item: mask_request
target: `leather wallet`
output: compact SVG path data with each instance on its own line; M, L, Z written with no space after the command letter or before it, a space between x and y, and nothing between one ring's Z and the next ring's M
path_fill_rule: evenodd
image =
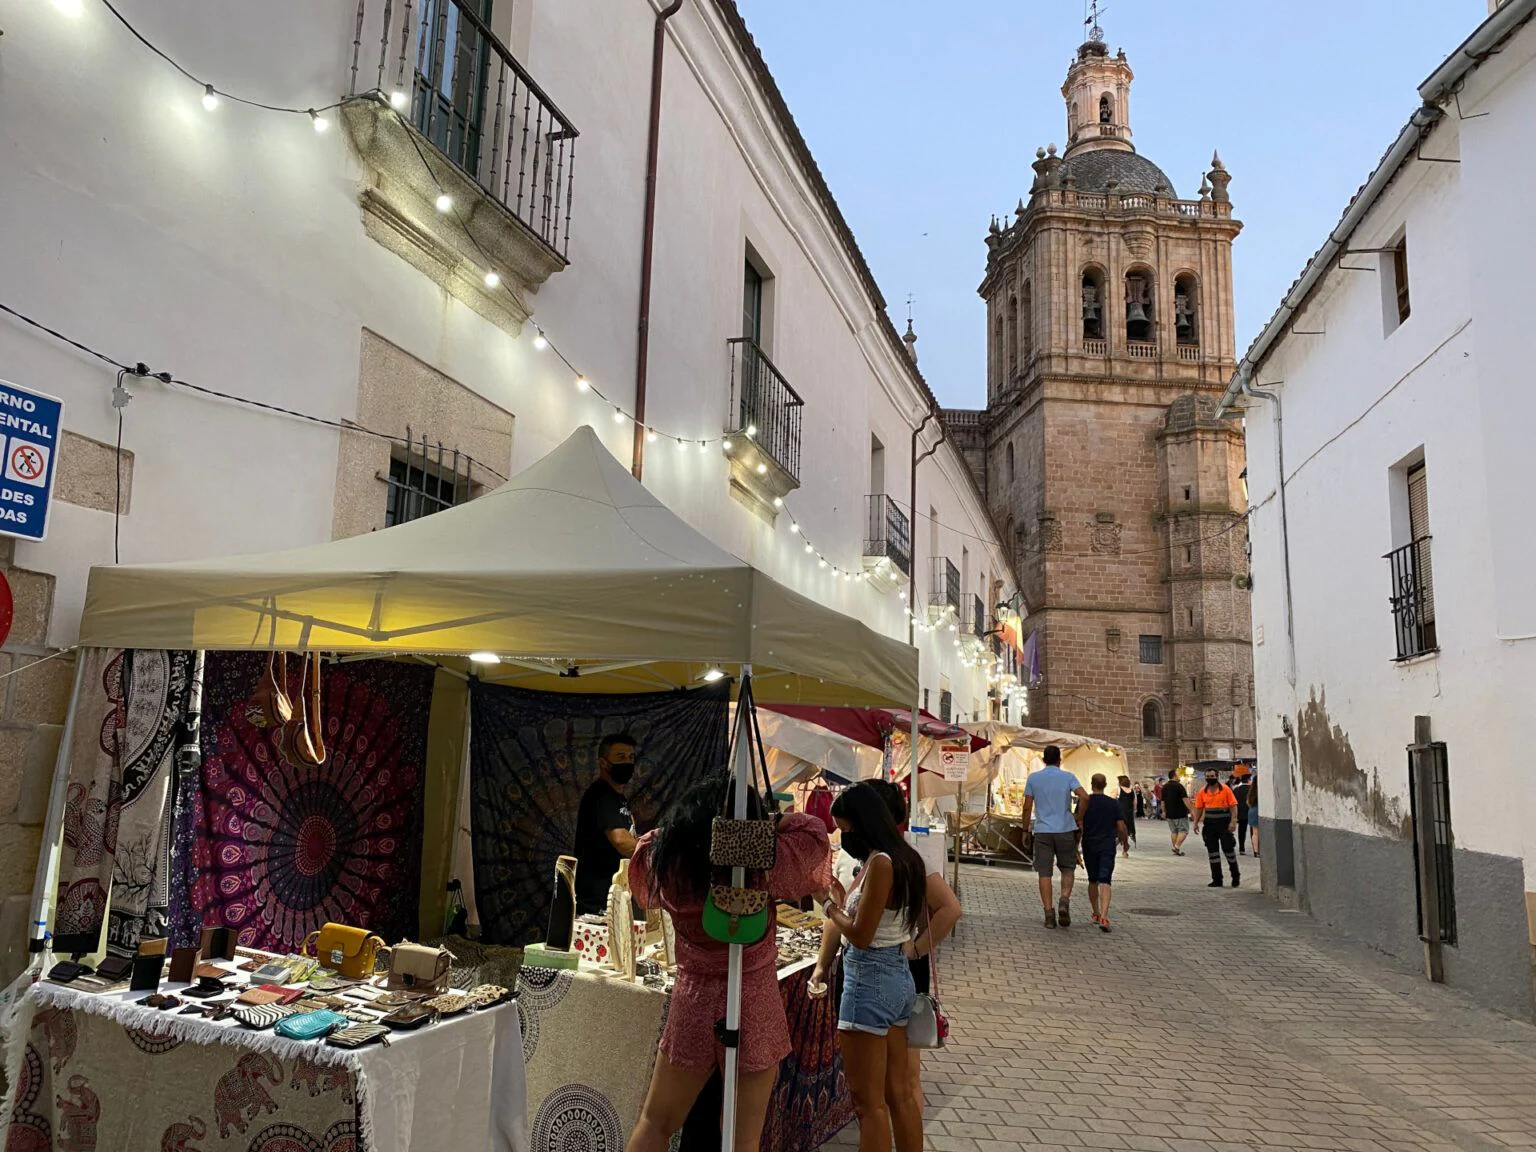
M183 994L187 996L199 999L207 999L218 995L226 991L224 984L220 981L204 978L200 978L196 984L187 988Z
M47 975L49 980L62 983L68 983L83 975L89 974L91 970L85 965L72 961L62 961L54 965Z
M203 962L196 964L193 969L193 975L200 979L205 978L222 980L233 978L236 974L228 969L215 964Z
M229 1012L240 1023L255 1029L263 1029L270 1028L280 1021L293 1014L293 1008L274 1004L235 1004Z
M412 1030L420 1027L432 1019L434 1012L418 1004L401 1008L383 1018L381 1023L398 1030Z
M279 1021L275 1028L275 1033L287 1039L300 1040L319 1039L348 1026L349 1022L343 1015L327 1010L309 1012L290 1015Z
M200 954L203 959L235 959L238 942L238 931L225 927L204 927L202 933Z
M131 970L130 991L153 991L157 989L163 972L166 958L163 951L157 954L139 955L131 960Z
M132 960L126 957L113 954L105 957L97 967L96 974L101 977L111 982L121 981L129 976L132 970Z
M281 994L264 987L251 987L240 993L237 999L238 1003L246 1005L271 1005L280 1003L284 998Z
M292 988L271 984L262 984L260 989L276 994L278 998L277 1002L285 1004L291 1004L303 998L306 994L305 990L300 988Z
M197 963L198 949L190 947L178 948L173 950L167 978L172 982L189 983L193 980L193 970Z

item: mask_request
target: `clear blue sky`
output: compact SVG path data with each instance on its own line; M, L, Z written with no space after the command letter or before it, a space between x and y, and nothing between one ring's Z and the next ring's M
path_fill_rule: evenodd
M739 0L742 11L870 264L899 326L904 327L906 296L914 295L921 367L943 404L979 408L985 397L983 309L975 290L984 272L986 225L1027 194L1036 147L1064 141L1065 114L1059 90L1074 51L1084 37L1081 0ZM1215 148L1233 175L1231 195L1245 228L1234 249L1238 349L1245 349L1417 104L1416 87L1488 13L1484 0L1185 0L1176 4L1110 0L1101 21L1111 50L1124 47L1136 76L1131 106L1136 147L1166 170L1180 196L1193 198Z

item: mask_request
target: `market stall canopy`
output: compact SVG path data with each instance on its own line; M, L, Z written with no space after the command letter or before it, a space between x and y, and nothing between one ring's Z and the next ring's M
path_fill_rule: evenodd
M783 704L775 703L770 710L828 731L873 748L881 749L888 734L899 736L910 734L912 724L911 711L879 708ZM965 729L919 710L919 736L933 739L970 736L971 751L986 747L987 739L968 733Z
M826 772L843 781L851 782L880 776L883 757L879 749L814 723L797 718L769 705L758 709L759 727L768 753L770 777L776 788Z
M1062 766L1075 775L1086 785L1094 773L1102 772L1112 780L1119 775L1128 774L1127 759L1123 748L1083 735L986 721L962 725L968 732L987 741L986 749L972 756L990 767L993 779L1001 778L1006 782L1020 780L1035 763L1046 746L1055 745L1062 750Z
M717 546L668 509L615 460L590 427L583 426L551 453L487 495L421 519L358 537L266 554L136 566L95 567L90 575L80 641L83 646L176 649L292 650L445 656L496 653L502 660L488 678L544 689L627 691L695 683L706 670L752 663L758 701L906 705L917 697L917 650L782 586Z

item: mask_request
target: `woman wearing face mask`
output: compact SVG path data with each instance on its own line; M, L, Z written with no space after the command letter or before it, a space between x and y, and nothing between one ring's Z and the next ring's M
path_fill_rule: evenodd
M713 1027L725 1015L729 946L710 937L703 929L703 910L712 875L709 853L713 819L726 809L734 786L723 772L690 788L658 828L640 838L630 863L629 878L633 896L646 908L664 908L673 916L677 946L677 977L649 1090L626 1152L663 1152L725 1055ZM776 975L777 950L770 912L770 929L763 939L744 948L735 1152L757 1152L778 1065L793 1049ZM825 899L831 881L828 832L818 817L800 813L783 815L778 824L773 865L764 884L773 900L797 901L810 894ZM748 816L761 819L765 810L755 790L748 794Z
M1223 886L1219 849L1225 855L1230 872L1232 888L1238 887L1240 882L1234 831L1237 806L1237 799L1230 787L1222 783L1214 770L1207 770L1205 777L1205 785L1195 796L1195 831L1200 834L1207 848L1212 879L1208 886L1219 888Z
M920 855L903 839L880 791L869 781L845 790L835 801L831 812L842 834L842 848L864 864L851 892L844 894L836 884L833 899L823 908L828 919L812 984L823 989L840 940L845 943L843 986L838 1025L847 1076L860 1129L859 1152L888 1152L894 1135L897 1152L921 1152L923 1138L921 1113L910 1085L906 1025L915 989L905 950L921 922L926 896L926 869Z

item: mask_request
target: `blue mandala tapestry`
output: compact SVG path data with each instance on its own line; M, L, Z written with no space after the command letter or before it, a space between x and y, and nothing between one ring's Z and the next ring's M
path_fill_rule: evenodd
M573 851L578 807L584 790L597 778L597 746L605 735L627 731L637 742L637 769L626 795L639 832L648 831L691 784L725 765L728 745L729 683L691 690L617 695L547 693L472 682L471 689L472 840L476 899L485 942L520 946L542 938L547 925L556 856Z

